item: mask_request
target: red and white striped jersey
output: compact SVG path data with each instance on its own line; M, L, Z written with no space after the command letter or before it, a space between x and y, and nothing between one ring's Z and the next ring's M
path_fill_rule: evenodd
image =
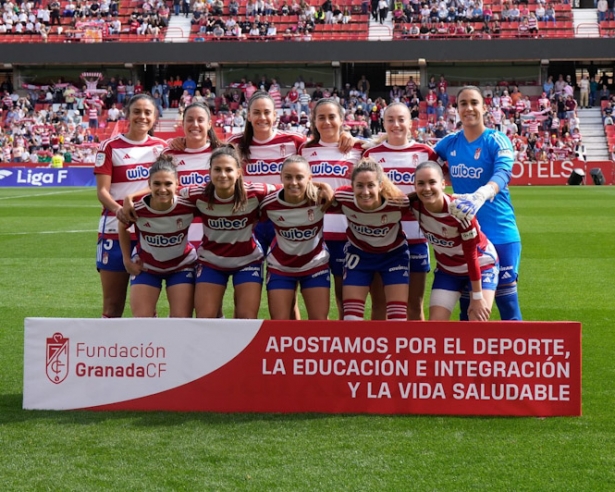
M347 154L339 150L338 143L331 144L321 142L309 146L305 145L301 147L300 154L310 163L313 181L329 184L335 190L341 187L350 185L351 181L352 170L361 158L363 151L360 143L356 143L354 147ZM346 240L346 230L348 226L344 215L325 215L324 234L325 240Z
M386 141L365 151L363 157L370 157L380 164L390 181L407 194L415 191L414 176L416 168L420 163L428 161L440 162L439 158L432 147L411 141L402 146L393 146ZM409 243L422 243L426 242L413 215L407 214L402 226Z
M299 148L305 141L305 137L298 133L278 131L276 130L270 139L263 141L253 139L250 145L250 155L249 162L245 164L243 171L244 179L249 182L276 184L281 182L280 174L281 170L281 165L287 157L297 154ZM238 146L243 134L238 134L231 137L228 142Z
M187 148L182 151L167 149L162 153L173 156L175 162L177 166L179 185L180 189L184 187L193 186L205 186L209 181L210 156L213 150L209 142L206 145L198 149L191 149ZM196 245L201 241L203 235L202 222L200 216L196 216L190 227L189 234L189 241Z
M407 198L400 199L400 204L392 204L385 200L381 206L373 210L363 210L356 203L354 194L350 186L344 186L335 191L335 200L337 204L332 211L341 211L346 217L348 221L347 237L351 244L368 253L386 253L395 249L402 245L406 239L400 224L401 218L409 209L409 203Z
M449 213L450 195L445 195L445 204L442 213L430 213L419 200L413 201L411 205L414 213L417 218L424 233L430 243L433 247L437 263L437 267L448 273L455 275L469 275L471 280L480 280L482 270L493 267L497 261L497 253L493 245L481 231L478 222L474 217L469 227L465 228Z
M96 155L94 171L95 174L105 174L111 176L110 193L114 200L121 204L126 196L140 191L148 187L149 169L167 145L165 141L150 136L139 142L129 140L122 134L101 143ZM102 215L99 225L99 233L104 233L109 239L117 239L118 223L115 215L103 208Z
M328 264L329 256L328 252L324 247L323 231L324 215L319 205L315 205L305 201L298 204L292 204L282 200L283 190L267 196L261 204L262 219L270 219L274 226L276 236L267 257L268 269L278 274L295 274L308 275Z
M142 261L145 270L156 273L169 273L183 269L195 263L197 258L195 249L188 241L188 229L197 210L195 206L185 199L177 196L173 205L169 210L161 211L154 210L148 205L151 195L147 195L135 203L135 210L138 216L135 226L137 238L137 253Z
M213 203L209 204L204 194L205 187L201 186L182 189L182 195L197 207L203 216L203 233L202 242L198 250L198 260L212 268L220 270L236 270L261 259L263 255L253 236L253 229L259 217L259 208L260 204L267 194L275 190L274 186L258 183L245 184L248 201L244 210L236 212L231 212L234 205L234 198L222 199L214 195Z

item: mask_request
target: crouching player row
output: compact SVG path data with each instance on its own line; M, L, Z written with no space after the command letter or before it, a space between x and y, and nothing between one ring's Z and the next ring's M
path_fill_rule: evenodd
M158 159L149 178L151 192L136 203L138 243L135 256L131 252L130 237L125 229L121 233L122 249L127 270L132 274L131 305L135 316L153 316L163 280L167 283L172 316L191 316L194 297L197 317L216 317L229 279L233 277L236 303L235 317L256 318L260 302L263 253L253 237L253 228L258 216L273 223L276 237L267 255L268 270L267 287L271 319L288 319L297 285L301 288L309 319L326 319L328 315L330 280L327 251L323 239L324 211L319 202L317 187L312 182L309 163L299 155L285 159L281 173L282 187L244 184L236 154L232 148L224 147L212 153L209 185L189 188L177 197L177 173L167 158ZM387 320L405 320L408 294L409 252L400 222L411 207L421 227L434 247L438 267L436 271L430 306L430 319L448 319L461 291L470 284L472 296L468 317L474 320L489 320L497 276L497 257L493 247L481 232L476 221L463 225L447 212L451 197L444 193L444 182L440 165L428 161L417 168L417 193L408 198L387 179L380 166L371 159L364 159L353 170L351 185L337 189L331 213L344 213L349 223L343 284L344 319L363 319L366 297L375 273L380 274L384 284ZM187 241L186 231L196 213L204 216L203 242L199 248L195 297L192 296L192 272L197 255Z

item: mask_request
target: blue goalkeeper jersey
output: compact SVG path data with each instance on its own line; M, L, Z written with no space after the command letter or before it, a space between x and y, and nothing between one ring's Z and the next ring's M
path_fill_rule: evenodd
M453 188L453 192L459 194L472 193L490 181L496 182L501 189L492 202L488 201L478 210L477 217L482 230L494 244L503 244L520 241L520 237L508 187L514 161L511 141L503 133L490 129L486 129L479 138L472 142L467 141L462 131L450 134L437 143L435 150L442 160L447 161L449 170L449 179Z

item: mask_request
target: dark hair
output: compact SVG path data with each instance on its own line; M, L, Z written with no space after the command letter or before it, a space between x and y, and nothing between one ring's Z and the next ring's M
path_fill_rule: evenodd
M310 119L310 129L312 133L312 138L306 145L306 147L315 146L319 142L321 137L319 132L316 127L316 120L318 109L321 106L325 104L331 104L337 107L340 118L343 125L345 111L343 107L336 99L330 98L320 98L316 103L314 107L311 112ZM341 131L342 127L340 127L340 135Z
M161 171L173 173L177 180L178 175L177 171L177 167L174 160L172 156L164 154L160 155L152 165L149 171L149 179L151 179L154 174Z
M153 97L146 93L142 93L134 95L130 98L125 107L125 115L129 121L130 112L133 105L137 102L141 100L145 100L149 102L154 108L155 114L158 116L157 104ZM150 130L147 131L148 135L153 136L154 132L153 127L154 129L155 123ZM127 130L130 131L130 126Z
M232 158L235 162L237 167L240 172L237 180L235 184L234 197L234 204L232 210L233 214L239 211L245 210L247 203L247 195L241 171L241 163L235 147L229 144L222 144L212 152L209 162L210 170L216 159L222 156L227 156ZM205 188L204 193L208 205L214 205L215 186L210 179Z
M252 124L249 120L249 116L250 110L254 102L261 99L266 99L270 101L275 113L275 102L271 96L267 92L261 91L256 91L249 100L247 108L248 115L246 118L244 130L243 134L238 144L238 148L244 160L247 162L250 157L250 147L254 134L254 129Z
M473 85L465 85L467 86L463 86L458 92L457 95L457 99L459 98L461 93L467 90L471 90L476 91L479 95L484 104L484 100L481 89L477 86Z
M207 137L212 149L216 149L222 145L213 127L212 122L211 112L208 106L201 102L193 102L184 109L182 117L182 122L184 122L188 111L194 108L199 108L206 112L208 118L210 122L210 127L207 132Z

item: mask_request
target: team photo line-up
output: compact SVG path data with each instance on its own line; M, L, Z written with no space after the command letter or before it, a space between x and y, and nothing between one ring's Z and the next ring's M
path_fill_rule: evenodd
M197 101L183 111L183 137L167 142L151 135L158 116L155 102L147 93L134 96L127 105L128 130L100 144L95 163L97 195L103 207L99 228L97 264L103 291L103 317L122 317L129 284L131 309L134 317L152 317L164 283L172 317L220 318L228 279L233 278L234 318L257 318L264 279L271 319L298 319L297 290L301 292L309 320L328 319L332 275L338 319L363 320L367 295L371 295L373 320L424 320L423 299L430 262L428 244L433 245L435 264L428 320L448 320L459 300L461 320L489 321L494 299L502 320L522 320L516 291L521 244L508 188L513 162L513 146L504 133L484 127L483 115L487 110L480 89L466 85L456 95L461 126L432 147L411 141L412 120L407 105L393 102L384 112L384 133L373 142L359 142L343 131L344 109L335 99L319 99L310 115L311 138L277 129L275 102L266 92L256 92L248 102L245 129L222 144L213 129L209 107ZM456 194L445 193L445 176Z

